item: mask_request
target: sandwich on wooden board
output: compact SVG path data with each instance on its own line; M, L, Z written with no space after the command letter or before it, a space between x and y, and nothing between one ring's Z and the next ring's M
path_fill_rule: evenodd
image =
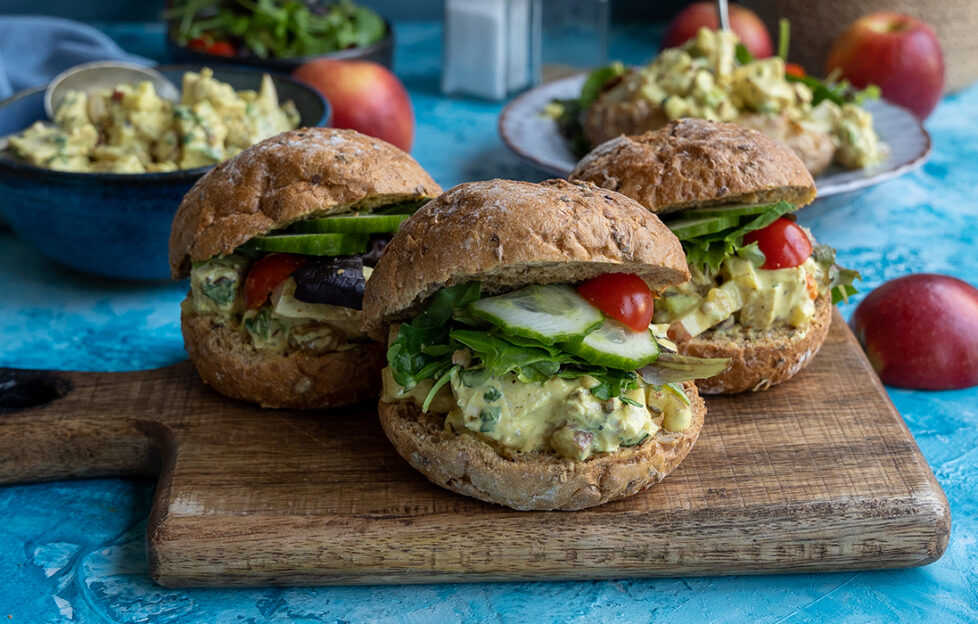
M859 273L837 266L833 248L817 244L810 232L794 223L793 211L815 199L815 185L803 162L788 148L756 131L733 124L681 118L660 129L637 136L619 136L596 147L580 161L570 176L625 194L660 216L681 241L688 260L691 281L666 290L655 312L655 322L669 324L669 336L676 341L682 353L702 357L726 357L732 361L723 373L697 383L703 393L732 393L765 389L791 378L814 357L827 335L833 303L855 292L851 285Z
M170 261L173 278L190 277L190 291L182 306L181 323L187 351L204 381L225 395L269 407L306 409L336 407L375 398L380 392L380 370L384 364L384 347L360 332L363 287L384 245L402 221L442 190L408 154L383 141L354 131L328 128L305 128L278 135L247 148L207 173L188 192L175 215L170 240Z
M727 362L681 356L665 335L666 326L650 325L654 295L689 278L680 242L653 214L625 196L584 183L550 180L539 184L502 180L461 184L425 205L404 223L385 250L364 292L363 330L374 339L388 341L383 393L378 408L383 428L401 456L433 482L458 493L523 510L579 509L630 496L658 482L678 466L697 440L707 410L691 380L716 374Z

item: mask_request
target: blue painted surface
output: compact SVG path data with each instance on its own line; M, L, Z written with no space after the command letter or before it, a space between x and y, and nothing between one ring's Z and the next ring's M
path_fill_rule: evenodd
M111 480L54 483L0 488L0 621L23 622L404 622L470 621L611 622L651 621L743 623L874 622L964 623L978 621L978 499L973 476L978 468L978 389L930 393L891 389L890 393L951 501L953 524L949 547L942 560L924 568L892 571L775 576L552 583L522 583L388 587L167 591L149 582L142 538L154 488L151 483ZM978 86L944 100L928 123L936 150L925 169L861 193L820 201L799 214L820 240L837 246L842 263L863 271L863 293L891 278L912 272L941 271L978 284L978 125ZM88 370L124 370L162 366L184 358L177 322L184 284L133 285L92 278L58 267L6 232L0 234L0 365ZM442 99L437 92L441 32L436 25L400 25L399 66L413 97L419 128L414 154L445 187L466 180L499 176L536 180L545 177L508 154L496 135L495 123L501 104ZM631 29L616 38L612 55L635 63L653 51L655 38Z

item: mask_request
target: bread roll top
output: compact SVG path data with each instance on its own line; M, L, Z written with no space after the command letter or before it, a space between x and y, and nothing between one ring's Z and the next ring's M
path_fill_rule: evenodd
M631 197L655 213L663 214L701 206L742 203L760 203L784 200L799 206L811 203L816 193L814 182L805 165L791 149L756 131L735 124L685 118L670 123L660 129L635 136L619 136L596 147L579 162L569 177L573 180L584 180Z
M429 203L407 220L391 240L366 286L363 302L363 330L375 340L384 341L389 324L413 317L433 293L442 288L471 281L481 282L485 293L496 293L530 284L577 283L611 271L637 274L655 291L685 281L690 277L680 242L658 218L632 199L584 182L571 183L563 180L549 180L539 184L498 179L457 185Z
M358 203L377 205L430 198L438 195L442 190L411 156L387 142L350 130L314 127L285 132L249 147L230 159L219 164L200 179L185 196L174 218L169 245L169 259L173 278L189 275L191 263L230 253L250 239L304 218L347 212Z

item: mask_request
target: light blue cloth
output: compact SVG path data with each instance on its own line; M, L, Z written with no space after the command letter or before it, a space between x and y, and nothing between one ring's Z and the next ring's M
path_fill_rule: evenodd
M151 60L125 52L107 35L91 26L62 18L31 16L0 16L0 100L24 89L45 84L62 71L79 64L102 60L122 60L148 65L154 64Z

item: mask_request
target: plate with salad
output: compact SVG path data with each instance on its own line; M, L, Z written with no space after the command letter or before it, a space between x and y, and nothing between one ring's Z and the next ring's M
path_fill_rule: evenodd
M642 134L683 116L744 124L788 145L798 154L815 178L818 194L822 197L867 187L904 174L922 165L930 154L930 137L919 121L907 110L880 98L875 88L858 91L831 76L823 80L807 75L800 67L784 62L785 50L780 55L762 59L752 58L733 33L703 29L682 47L665 49L647 66L628 68L619 63L540 85L511 101L502 112L498 128L503 141L516 154L549 172L566 177L581 157L598 144L620 134Z

